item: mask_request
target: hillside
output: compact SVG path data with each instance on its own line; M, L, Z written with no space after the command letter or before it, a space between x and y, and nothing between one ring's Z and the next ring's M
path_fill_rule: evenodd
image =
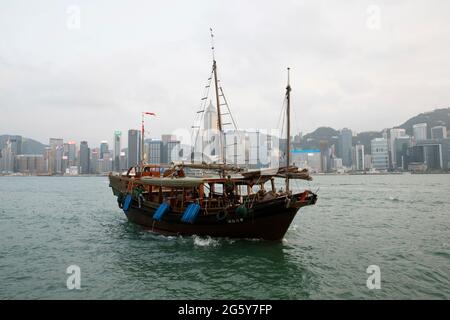
M25 154L43 154L46 145L43 144L35 140L28 138L22 137L22 153ZM0 135L0 151L4 147L10 135Z
M413 135L413 125L420 123L427 123L428 136L431 136L431 128L437 126L446 126L448 131L450 128L450 108L444 108L442 109L437 109L433 111L420 114L408 120L396 128L401 128L405 129L408 135Z
M408 120L400 126L396 126L395 128L404 128L408 135L413 135L413 125L420 123L427 123L428 127L428 135L431 136L431 127L442 125L447 127L448 131L450 131L450 108L444 108L420 114ZM300 143L300 147L306 149L314 148L319 149L320 147L320 142L328 141L328 145L336 143L338 148L338 141L339 131L333 128L327 127L320 127L313 132L305 135ZM382 129L378 132L374 131L370 132L361 132L353 137L353 144L364 144L366 153L371 153L371 148L370 143L372 139L382 137Z

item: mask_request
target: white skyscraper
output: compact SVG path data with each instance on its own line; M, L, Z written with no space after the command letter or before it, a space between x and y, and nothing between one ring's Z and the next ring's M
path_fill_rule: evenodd
M447 138L447 128L444 126L436 126L431 129L431 138L434 139L443 139Z
M391 156L391 164L392 168L395 168L396 161L395 142L396 139L402 137L406 136L406 132L405 129L397 129L393 128L395 129L390 129L389 151L389 152Z
M372 160L372 164L373 168L380 170L387 170L389 167L388 146L388 142L386 139L382 138L376 138L371 141Z
M206 108L204 116L204 122L203 131L204 129L202 145L203 149L202 152L204 153L205 157L204 161L211 159L219 160L221 154L220 147L220 138L218 130L218 118L217 111L212 104L211 100L209 106Z
M365 169L365 162L364 145L359 144L352 147L352 166L353 170L360 171L364 171Z
M413 126L413 134L415 138L416 141L426 140L427 138L427 124L425 123L421 123Z

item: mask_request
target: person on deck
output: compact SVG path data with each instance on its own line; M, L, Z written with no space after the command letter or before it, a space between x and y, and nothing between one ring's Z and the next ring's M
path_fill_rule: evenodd
M232 180L230 175L229 174L225 183L225 190L226 196L230 199L234 201L234 184Z
M134 194L135 196L138 200L139 208L141 208L141 204L144 199L143 194L141 194L145 191L144 190L142 186L137 186L134 190Z

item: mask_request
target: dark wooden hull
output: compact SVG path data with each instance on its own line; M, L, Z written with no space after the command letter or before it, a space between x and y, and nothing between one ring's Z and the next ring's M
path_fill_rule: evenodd
M181 221L182 212L169 212L164 215L161 221L154 220L153 216L159 205L160 204L146 201L142 203L142 207L139 207L138 202L134 199L128 209L124 212L128 220L156 233L167 235L173 235L192 236L190 235L248 239L260 239L274 241L281 241L285 235L295 216L301 207L313 204L308 202L292 204L284 197L280 197L268 201L255 203L248 210L247 216L243 218L237 215L234 208L230 208L225 216L224 210L215 212L207 212L202 208L193 224L185 223ZM111 178L111 186L115 195L117 195L125 193L126 182L118 178Z
M139 208L135 203L125 213L129 221L140 225L149 230L166 235L192 235L218 237L260 239L276 241L282 239L299 209L297 208L286 208L285 201L279 201L279 203L267 204L263 206L256 206L251 210L246 218L241 218L234 214L230 214L222 220L216 215L202 215L198 217L194 224L190 224L181 222L179 214L167 214L161 221L157 221L152 218L156 209L147 207Z

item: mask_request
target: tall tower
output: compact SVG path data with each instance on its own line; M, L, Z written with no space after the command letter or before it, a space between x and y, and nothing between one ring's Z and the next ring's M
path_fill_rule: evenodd
M207 158L216 157L220 155L220 145L219 143L220 135L218 127L218 118L217 109L213 105L211 101L210 101L209 105L205 111L204 120L204 129L203 144L202 142L203 147L202 151ZM206 161L207 159L203 159Z
M120 166L120 162L121 142L121 136L122 132L120 131L115 131L114 134L114 171L118 172L122 169Z
M80 146L80 171L79 169L80 174L89 174L90 172L90 150L88 146L88 142L86 141L81 141Z
M141 144L140 137L140 131L135 129L130 129L128 132L128 165L127 163L128 168L139 165L141 160L141 152L140 148Z

